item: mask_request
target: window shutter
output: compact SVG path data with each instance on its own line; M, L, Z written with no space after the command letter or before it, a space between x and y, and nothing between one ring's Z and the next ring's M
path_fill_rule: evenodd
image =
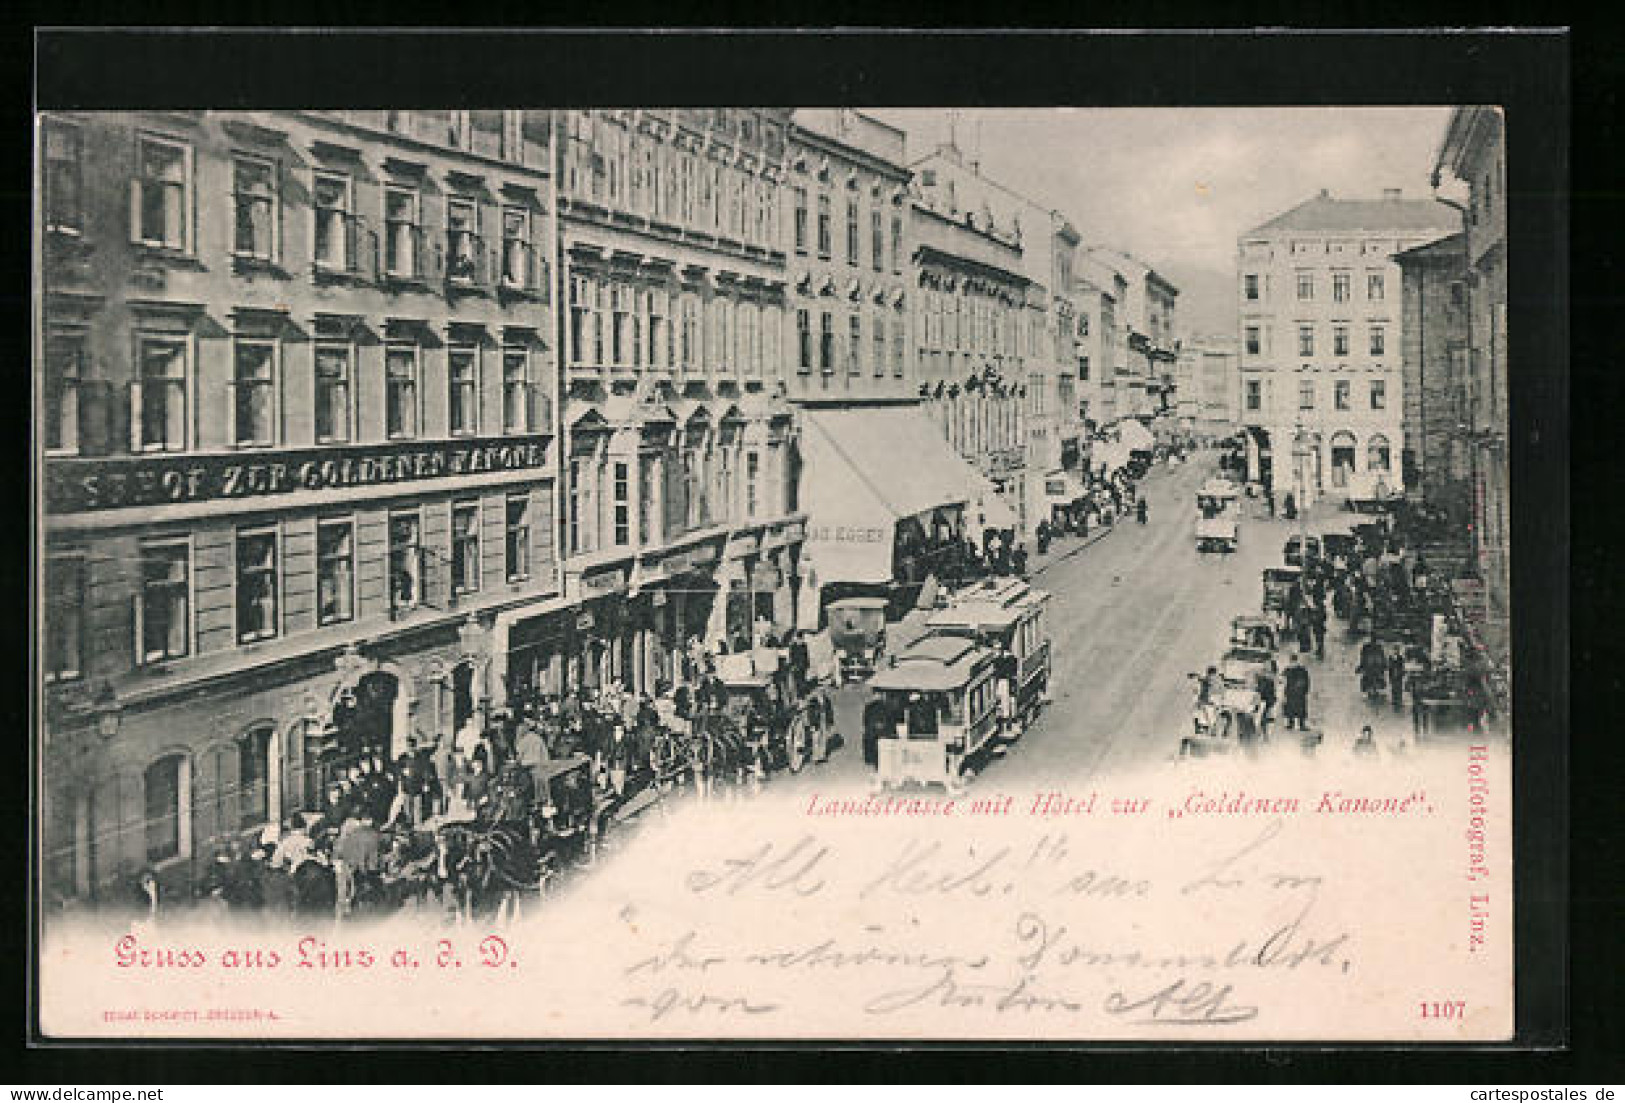
M140 178L131 179L129 202L129 238L132 243L141 242L141 228L140 219L142 195L142 184ZM136 172L140 172L138 163Z
M130 434L130 451L135 454L141 451L142 385L139 380L128 383L130 416L129 420Z
M528 289L539 292L545 297L548 291L548 282L546 278L546 266L548 262L545 246L545 216L542 212L532 210L530 218L530 255L527 273Z
M344 214L345 250L345 270L352 273L358 273L362 267L359 252L362 237L360 220L358 216L350 211Z

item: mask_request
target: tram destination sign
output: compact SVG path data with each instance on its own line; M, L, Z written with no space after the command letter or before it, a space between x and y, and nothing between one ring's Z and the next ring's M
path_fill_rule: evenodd
M328 447L270 453L91 459L52 459L46 463L46 505L49 512L64 514L110 509L248 498L445 478L484 473L544 468L547 463L546 437L458 442L417 442L355 447Z

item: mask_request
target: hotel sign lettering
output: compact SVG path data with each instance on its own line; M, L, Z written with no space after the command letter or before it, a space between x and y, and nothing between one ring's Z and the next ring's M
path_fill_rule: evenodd
M494 441L421 443L341 448L321 448L273 453L116 459L50 460L46 466L48 512L60 513L273 496L287 493L361 487L496 472L545 468L547 461L545 438Z

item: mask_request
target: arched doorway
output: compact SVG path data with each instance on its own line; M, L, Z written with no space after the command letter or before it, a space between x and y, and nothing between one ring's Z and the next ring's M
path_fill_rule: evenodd
M1356 465L1356 439L1353 434L1347 431L1339 431L1330 438L1330 460L1332 468L1332 485L1334 489L1345 490L1350 486L1350 477L1353 473Z
M353 688L341 694L333 708L333 724L337 734L332 764L346 769L364 757L374 755L386 758L390 756L395 733L395 721L400 690L399 680L388 671L377 670L361 675Z

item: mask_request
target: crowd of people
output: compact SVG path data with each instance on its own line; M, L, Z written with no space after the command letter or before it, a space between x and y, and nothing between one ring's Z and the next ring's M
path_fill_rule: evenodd
M828 755L836 721L824 670L815 670L807 632L760 631L753 648L748 637L706 646L693 637L673 663L676 681L661 682L652 693L633 693L616 683L555 693L523 690L486 722L473 715L460 729L436 738L409 737L392 761L377 747L339 747L320 768L327 780L316 809L292 813L281 823L209 841L212 852L195 901L205 913L349 917L354 914L429 909L455 914L467 904L468 849L458 846L457 829L483 833L505 825L517 841L559 861L587 856L609 815L643 790L701 777L709 763L699 744L731 700L718 668L731 651L767 652L772 676L762 691L739 702L725 728L742 753L733 759L760 773L768 734L784 728L793 710L805 709L814 760ZM167 901L152 870L144 870L132 888L132 906L148 919L188 900Z

